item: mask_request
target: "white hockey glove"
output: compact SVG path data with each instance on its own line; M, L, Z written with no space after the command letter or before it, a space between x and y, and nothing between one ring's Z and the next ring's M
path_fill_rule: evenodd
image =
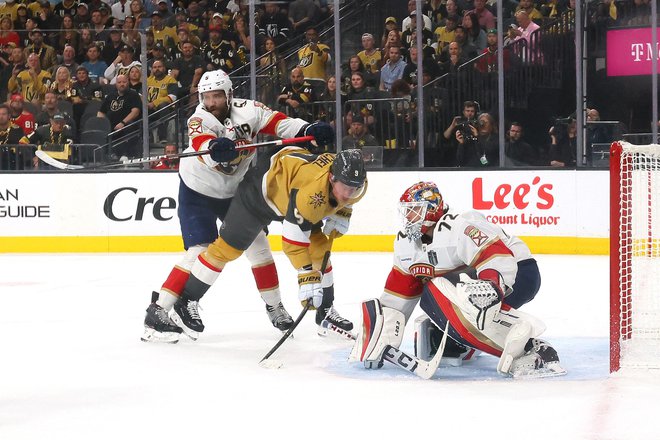
M310 309L315 309L321 306L323 298L323 290L321 282L322 278L321 272L316 270L310 270L300 269L298 273L298 277L299 291L298 296L304 308L309 300L311 303Z
M349 206L345 206L337 211L336 213L329 216L325 221L322 232L326 235L330 235L335 230L335 239L347 233L349 228L350 220L352 213L352 208Z

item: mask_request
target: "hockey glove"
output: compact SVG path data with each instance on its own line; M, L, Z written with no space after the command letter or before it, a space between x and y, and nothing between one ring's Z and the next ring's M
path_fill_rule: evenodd
M321 279L322 277L320 271L300 269L298 273L299 294L298 295L302 305L306 306L307 302L311 301L310 309L315 309L321 306L323 298L323 289L321 283Z
M235 142L230 139L223 137L220 137L213 139L209 142L208 147L210 151L210 155L212 159L216 162L221 163L230 162L237 158L239 154L235 147Z
M331 125L327 123L318 121L305 126L301 131L303 136L312 136L315 138L316 144L319 148L324 148L334 144L335 138L335 132Z
M352 207L346 206L343 208L339 209L336 213L329 216L325 221L323 228L323 232L325 235L329 235L335 230L335 238L340 237L348 232L352 211Z

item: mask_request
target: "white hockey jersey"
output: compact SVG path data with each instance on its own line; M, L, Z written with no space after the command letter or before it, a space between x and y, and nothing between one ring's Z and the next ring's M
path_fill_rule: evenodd
M294 137L307 122L301 119L290 118L282 113L271 109L259 102L251 100L234 98L231 105L230 116L224 121L220 121L212 114L206 111L200 103L188 121L189 146L184 152L207 150L209 141L217 137L226 137L236 142L237 146L253 143L254 137L259 133L285 138ZM254 148L239 149L239 156L230 163L219 163L212 160L210 155L182 158L180 162L179 173L182 180L187 187L206 196L219 199L225 199L233 197L240 182L249 168L256 151Z
M386 283L384 296L392 295L403 301L418 298L421 294L424 281L467 266L473 267L478 274L487 269L493 269L500 273L506 286L513 287L517 272L517 262L532 258L530 250L524 242L515 236L510 236L498 226L487 221L481 213L474 211L455 213L449 210L436 224L431 243L425 244L421 240L410 241L402 231L398 233L394 246L394 264ZM398 307L394 304L387 304L401 310L410 306ZM398 302L395 298L390 297L391 302Z

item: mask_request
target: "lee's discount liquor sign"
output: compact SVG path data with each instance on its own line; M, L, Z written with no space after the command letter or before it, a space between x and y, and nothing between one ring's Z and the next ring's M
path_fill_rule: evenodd
M649 26L648 28L639 28L616 30L608 30L607 35L607 76L614 76L652 75L652 62L655 52L655 58L658 63L658 71L660 71L660 62L658 62L658 55L660 46L657 42L654 50L652 40L652 30ZM658 31L658 41L660 41L660 31Z

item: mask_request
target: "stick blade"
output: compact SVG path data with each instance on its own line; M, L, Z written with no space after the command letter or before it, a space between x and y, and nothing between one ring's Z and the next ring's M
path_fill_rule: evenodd
M281 361L276 359L272 359L268 358L269 359L264 359L258 363L262 368L271 369L281 369L284 365L285 364Z
M36 150L35 154L40 160L49 165L53 167L58 169L69 170L73 170L85 168L81 165L70 165L59 161L53 158L42 150Z

